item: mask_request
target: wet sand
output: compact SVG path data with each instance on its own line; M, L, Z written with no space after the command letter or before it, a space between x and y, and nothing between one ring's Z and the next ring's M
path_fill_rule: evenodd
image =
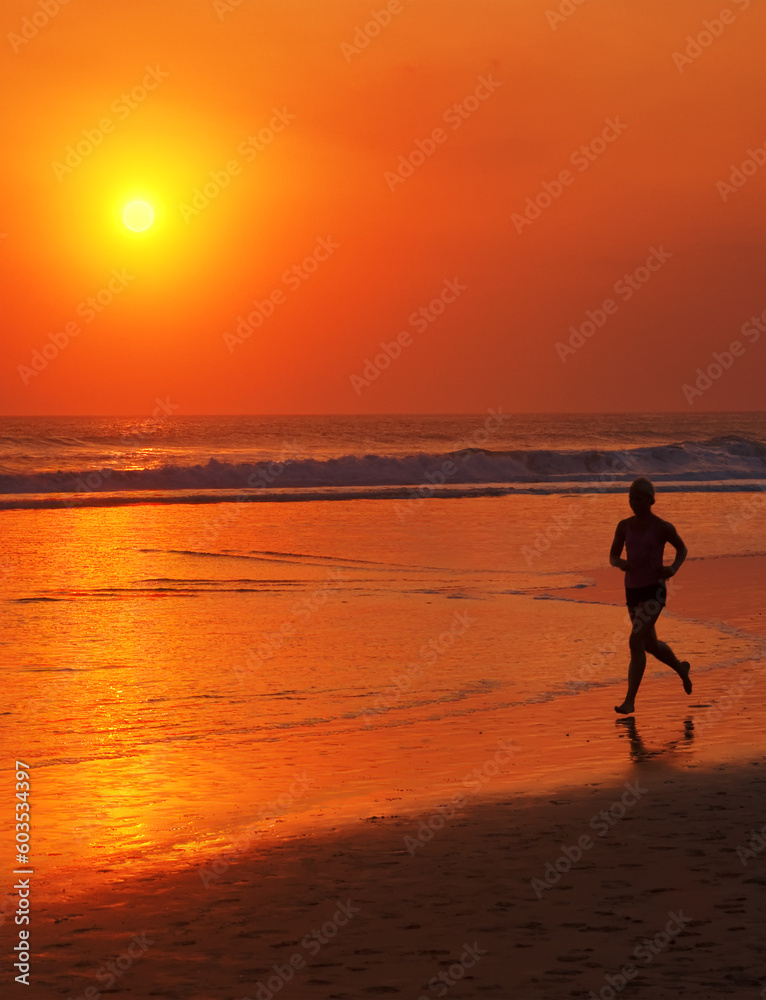
M466 752L466 772L455 777L453 787L420 810L401 811L397 802L384 803L361 822L333 824L330 816L308 828L278 829L249 846L241 842L180 872L154 872L78 894L76 886L62 887L58 900L47 900L35 911L34 985L27 996L95 997L108 986L130 997L322 1000L383 996L540 1000L611 995L608 974L618 984L623 965L651 1000L756 996L761 986L759 956L763 932L766 851L748 857L738 852L766 822L766 758L761 749L766 714L746 694L762 680L765 663L742 663L743 696L733 696L731 670L709 671L688 700L671 676L646 681L641 715L634 719L609 718L609 688L529 708L514 734L515 753L495 767L498 734L483 731ZM541 771L537 789L528 787L533 760L560 754L560 776ZM462 738L453 723L444 727L444 740Z
M766 850L758 848L757 832L766 825L766 712L760 702L766 660L740 658L726 666L693 671L694 692L687 698L676 675L657 663L649 665L634 719L614 716L615 684L598 687L598 670L578 694L481 714L440 719L424 730L393 729L376 735L376 755L400 760L393 780L367 795L314 806L303 813L280 816L257 838L205 846L182 868L143 868L136 874L112 868L108 856L81 882L62 879L34 900L31 998L104 996L272 1000L345 1000L381 996L538 1000L617 995L624 980L649 999L757 997L766 980L760 957L763 935ZM758 560L721 560L705 585L690 562L686 588L672 598L671 611L700 621L719 621L728 629L744 629L713 595L734 592ZM316 734L315 763L325 782L332 781L334 761ZM345 745L348 760L361 760L368 733L360 732ZM607 575L593 587L572 591L572 599L593 601L599 586L615 591ZM754 595L737 606L752 622L747 634L759 636ZM659 634L699 635L668 615Z
M88 985L104 989L113 964L133 946L134 957L112 984L128 997L282 998L435 997L488 997L494 1000L598 996L627 964L636 969L632 982L651 1000L758 996L764 921L764 854L741 861L737 851L765 821L766 760L742 767L679 770L667 755L635 761L626 783L593 782L583 789L563 789L554 797L505 797L483 802L440 823L433 818L374 817L325 837L285 840L234 864L206 888L195 870L168 878L158 876L134 885L48 907L37 915L36 985L27 995L80 997Z
M668 582L668 610L674 615L693 618L712 624L720 622L760 635L766 635L766 613L764 609L764 592L766 588L766 557L760 553L749 556L721 556L704 559L687 558L678 574ZM549 593L569 600L623 604L623 574L610 566L586 573L591 585L587 587L558 589ZM661 615L658 632L664 627L665 619Z

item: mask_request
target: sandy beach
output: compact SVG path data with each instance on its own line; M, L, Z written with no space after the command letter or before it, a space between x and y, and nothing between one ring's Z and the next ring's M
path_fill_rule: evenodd
M766 714L757 696L764 674L764 555L746 554L753 542L699 530L688 541L711 558L690 557L674 585L657 632L692 662L693 694L686 697L675 673L650 659L634 718L615 717L627 666L627 622L618 572L588 565L588 554L624 501L608 496L587 500L579 534L565 535L537 569L525 570L519 543L552 518L547 498L431 501L409 533L409 551L369 531L387 505L252 505L217 543L221 556L184 554L176 538L199 535L205 508L127 508L65 515L82 529L59 555L58 578L83 561L91 524L107 517L113 541L77 589L48 588L44 567L29 559L8 637L52 634L56 621L74 628L39 649L49 668L19 670L18 710L36 723L27 740L33 766L32 982L27 996L93 1000L109 995L232 1000L475 997L503 1000L611 999L623 980L651 1000L758 996L758 941L763 918L763 736ZM299 595L318 604L290 644L248 662L254 608L272 637ZM429 553L428 538L453 537L462 524L463 546L441 553L441 569ZM498 526L510 525L523 509L524 529L498 549ZM711 524L731 500L711 495L702 508ZM275 553L252 553L253 541L268 528ZM136 662L135 615L145 622L141 662ZM105 568L117 565L125 583L115 590ZM1 915L10 922L17 897L6 895ZM185 623L183 646L174 641L174 623ZM43 532L60 514L37 515ZM700 498L675 498L674 506L704 504ZM143 548L125 546L139 527ZM26 511L7 523L22 532Z
M627 969L633 988L652 1000L757 996L764 983L756 978L764 923L764 854L738 855L764 823L765 759L706 768L689 763L693 728L678 714L661 722L676 731L672 746L647 740L643 751L630 721L610 722L615 755L623 758L625 782L599 780L599 765L590 758L592 781L536 796L501 793L452 812L446 805L418 816L372 815L364 823L275 841L237 858L205 886L199 867L169 878L158 875L69 900L67 893L38 913L37 996L95 997L107 986L130 997L349 999L368 996L506 998L608 997ZM730 738L737 731L738 710L725 723ZM588 751L568 744L570 754Z
M386 735L399 768L382 767L392 785L379 784L377 793L281 816L256 836L241 836L170 871L155 867L136 876L107 867L48 896L36 910L35 996L95 999L100 995L237 1000L344 1000L380 996L545 1000L616 996L624 988L649 999L755 997L766 984L757 974L763 929L766 851L760 849L766 775L762 738L766 714L757 697L766 663L758 657L698 674L692 696L685 697L674 673L648 668L635 718L613 716L614 684L535 705L484 713L479 732L471 715L433 722L426 739L396 729ZM710 590L690 562L685 613L710 616ZM716 559L716 586L724 593L759 560ZM366 733L345 743L345 753L363 762ZM661 631L672 634L680 624L667 618ZM574 592L592 600L599 585ZM740 613L758 615L754 598Z

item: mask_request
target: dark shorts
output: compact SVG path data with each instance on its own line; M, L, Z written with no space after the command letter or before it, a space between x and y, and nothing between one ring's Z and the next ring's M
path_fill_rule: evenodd
M626 588L626 604L628 608L634 608L641 603L652 601L656 602L660 608L664 607L666 603L666 584L664 580L653 584L635 588Z

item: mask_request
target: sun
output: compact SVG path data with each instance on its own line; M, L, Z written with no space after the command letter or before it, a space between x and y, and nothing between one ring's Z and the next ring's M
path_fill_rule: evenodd
M152 208L147 202L141 201L134 201L126 206L123 213L123 220L126 226L133 231L140 232L145 230L150 227L153 221L154 215Z

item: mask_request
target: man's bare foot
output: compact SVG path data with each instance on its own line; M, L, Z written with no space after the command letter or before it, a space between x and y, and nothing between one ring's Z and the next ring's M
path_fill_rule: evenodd
M635 710L635 705L625 702L619 706L615 706L615 712L625 715L633 713Z
M689 676L690 669L690 665L689 661L680 661L680 668L678 672L682 679L684 690L687 695L692 693L692 683Z

